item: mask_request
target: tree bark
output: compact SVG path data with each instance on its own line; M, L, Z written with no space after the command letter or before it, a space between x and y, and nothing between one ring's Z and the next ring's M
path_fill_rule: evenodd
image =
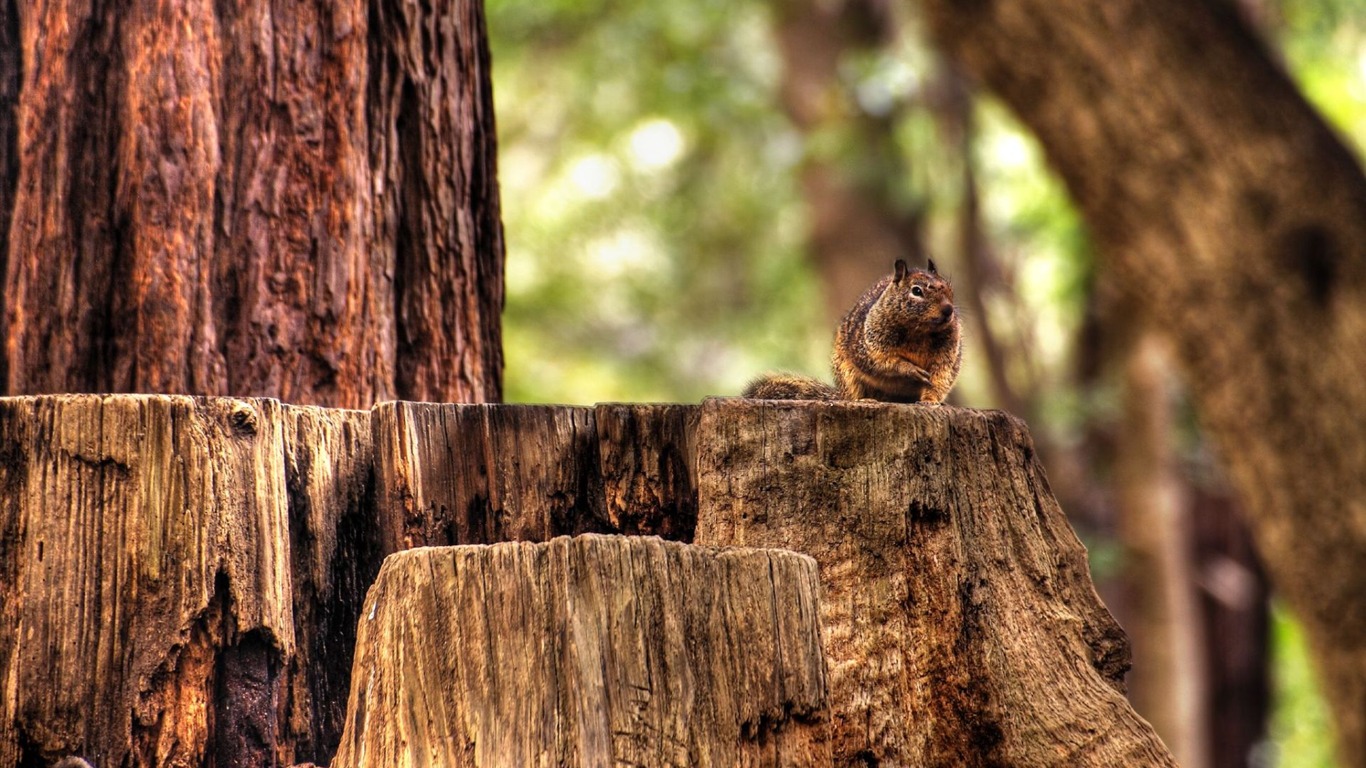
M396 0L156 4L137 0L92 5L60 0L21 3L0 1L0 43L0 78L0 105L0 266L4 266L4 390L11 394L82 391L276 396L297 403L360 408L390 398L475 401L498 400L501 392L502 245L484 18L477 0L422 7Z
M1366 608L1359 596L1366 590L1366 424L1366 382L1359 365L1366 356L1366 179L1358 162L1316 115L1226 2L1181 0L1097 2L954 3L924 0L932 26L945 49L994 89L1035 132L1078 203L1115 280L1151 326L1170 337L1206 428L1247 505L1258 547L1278 588L1305 624L1338 728L1341 759L1350 765L1366 763Z
M333 767L433 765L829 766L830 754L819 742L827 687L816 614L818 586L814 561L795 553L758 550L712 550L651 539L587 536L532 543L418 549L389 556L367 597L354 670L347 729Z
M370 480L368 413L284 407L275 401L127 396L8 398L0 400L0 619L0 765L35 765L67 755L81 755L97 765L264 766L328 757L340 735L338 703L344 696L361 591L379 565L356 540L375 537L361 527Z
M1132 711L1123 695L1123 676L1129 665L1128 641L1094 593L1084 550L1053 499L1022 423L998 412L876 404L784 405L756 401L728 401L704 406L698 462L699 512L697 544L781 547L813 555L822 568L821 620L830 672L833 746L837 764L952 766L1175 765L1151 727Z

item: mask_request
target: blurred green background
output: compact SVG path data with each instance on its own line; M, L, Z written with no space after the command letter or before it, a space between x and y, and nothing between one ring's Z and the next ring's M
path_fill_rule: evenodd
M878 32L842 46L828 120L800 126L782 104L786 61L774 29L793 12L793 3L723 0L658 3L635 0L488 0L507 257L507 303L504 322L506 400L514 402L696 401L708 395L733 395L764 370L785 369L827 378L833 323L825 306L828 284L813 255L811 217L801 178L813 165L832 164L914 223L915 234L951 278L963 272L965 205L991 251L991 271L973 279L981 301L967 305L968 357L953 401L966 406L1019 408L1042 443L1079 446L1088 430L1116 419L1115 382L1087 345L1087 317L1103 284L1080 221L1031 136L993 99L966 84L967 102L945 98L946 65L926 41L911 4L879 5ZM1366 145L1366 3L1357 0L1240 3L1307 96L1360 154ZM1273 699L1267 738L1247 757L1249 766L1333 766L1326 712L1314 692L1310 660L1294 620L1274 609L1271 624ZM1123 553L1101 526L1078 525L1090 548L1098 582L1113 577ZM1188 413L1181 448L1199 466L1204 452ZM989 341L997 351L997 366L989 371L982 349ZM870 134L887 145L869 155Z

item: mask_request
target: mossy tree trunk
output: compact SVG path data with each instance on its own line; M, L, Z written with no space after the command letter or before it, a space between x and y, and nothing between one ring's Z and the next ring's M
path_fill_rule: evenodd
M389 0L215 3L204 0L174 3L0 0L0 265L3 269L3 390L10 394L62 392L145 392L278 397L294 403L366 408L380 399L497 401L501 393L502 238L496 181L492 106L482 4L474 0L422 5Z
M1255 540L1278 590L1304 622L1337 726L1343 764L1366 764L1366 567L1366 376L1366 178L1358 161L1317 115L1240 18L1234 4L1211 0L1142 0L993 3L923 0L932 28L943 47L999 94L1036 134L1083 212L1108 269L1147 325L1171 341L1201 417L1249 511Z

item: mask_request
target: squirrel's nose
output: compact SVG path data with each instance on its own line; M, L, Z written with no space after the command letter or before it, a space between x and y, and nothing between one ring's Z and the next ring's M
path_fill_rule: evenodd
M940 324L949 322L953 318L955 310L952 304L945 303L941 305L937 321Z

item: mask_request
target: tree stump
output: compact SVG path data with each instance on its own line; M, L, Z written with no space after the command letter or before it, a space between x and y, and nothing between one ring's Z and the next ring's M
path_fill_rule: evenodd
M288 407L271 400L120 395L66 395L0 399L0 682L0 765L37 765L64 755L82 755L98 765L201 766L211 754L217 766L259 766L315 757L337 738L358 609L357 593L372 579L377 561L367 562L359 541L374 534L361 523L371 478L367 412Z
M389 556L366 599L353 674L347 728L333 768L421 765L442 766L543 765L568 766L829 766L830 754L820 747L818 715L825 703L825 673L816 621L817 584L815 563L808 557L783 551L698 548L656 539L588 535L545 542L415 549Z
M395 402L378 404L373 411L381 537L385 554L412 547L491 543L509 540L544 541L556 536L595 532L659 535L684 541L691 540L697 506L693 464L698 406L656 404L603 404L594 408L532 405L477 405Z
M724 706L715 687L757 674L715 645L669 650L640 640L641 658L617 652L600 674L634 682L648 672L650 692L691 693L692 717L719 717L742 736L703 748L653 694L639 721L660 730L658 762L673 754L731 765L725 744L740 743L735 761L800 760L808 748L840 765L1015 765L1170 764L1170 757L1121 696L1128 644L1093 592L1082 549L1050 494L1021 423L1001 415L943 407L710 400L702 405L496 406L390 403L362 412L286 406L269 399L67 395L0 400L0 766L40 764L73 753L105 765L265 766L330 760L344 724L369 715L344 711L344 691L353 690L352 661L361 602L385 552L422 544L519 538L533 540L586 531L663 532L703 544L774 545L811 554L822 568L822 633L830 666L830 713L817 713L794 685L735 684ZM662 589L686 589L683 634L718 620L762 650L760 611L736 607L752 585L729 555L706 567L656 541L651 556L622 555L595 571L568 555L499 555L528 569L560 561L577 568L517 611L564 609L545 595L577 594L583 617L596 605L600 651L635 624L670 617ZM528 645L530 656L476 680L447 658L470 688L568 659ZM655 596L608 600L608 576ZM449 721L489 745L489 723ZM782 610L808 611L797 597L772 595ZM559 702L567 688L521 692ZM831 725L819 733L795 728L818 719ZM406 686L412 668L384 671Z
M1155 733L1130 707L1123 695L1123 676L1129 665L1127 640L1093 591L1084 550L1052 497L1023 423L1000 412L869 403L821 404L720 400L705 404L699 429L697 544L781 547L812 555L821 566L824 644L830 669L833 747L837 765L958 766L1094 766L1175 764Z

